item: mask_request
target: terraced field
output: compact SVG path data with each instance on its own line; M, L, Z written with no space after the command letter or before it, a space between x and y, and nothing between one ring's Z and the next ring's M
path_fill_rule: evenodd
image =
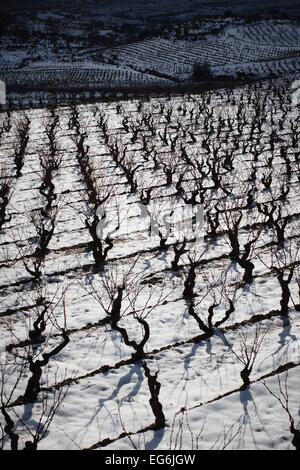
M271 45L275 44L279 46L287 47L288 46L295 47L300 45L300 28L298 22L287 22L283 20L272 20L265 22L259 21L253 24L247 25L236 26L233 28L226 28L223 35L228 38L233 38L240 41L248 42L252 44L255 43L265 45Z
M166 79L162 79L133 70L111 66L85 67L71 65L73 66L34 67L19 70L9 69L3 70L0 74L1 79L6 83L8 87L19 87L30 90L44 90L49 91L70 88L76 89L81 88L92 89L96 87L110 88L133 85L143 85L156 83L163 84L173 83Z
M90 104L1 113L0 142L1 173L0 190L1 379L1 444L3 448L76 449L228 449L294 449L298 431L300 343L299 299L299 107L292 96L291 80L273 80L229 90L212 91L200 94ZM284 409L275 397L288 392L288 409Z
M257 76L264 76L263 66L270 61L279 61L295 59L293 72L299 71L299 56L300 50L299 45L287 46L283 46L274 44L266 45L257 44L255 41L249 43L235 39L224 39L198 42L180 41L174 41L163 39L154 39L122 46L118 46L114 48L106 50L101 56L102 60L108 59L113 60L115 64L129 66L137 70L151 72L159 72L170 78L184 79L191 77L194 63L206 63L212 66L212 72L216 66L225 71L227 66L234 65L231 70L234 72L246 65L253 73L257 72ZM254 62L257 70L252 69Z

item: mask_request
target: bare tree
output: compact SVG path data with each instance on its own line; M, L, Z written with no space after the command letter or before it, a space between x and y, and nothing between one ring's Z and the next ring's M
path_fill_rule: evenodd
M29 140L29 136L30 120L28 116L24 114L23 118L17 122L17 140L15 145L14 154L14 160L16 167L16 177L20 177L22 173L21 173L24 163L24 158L27 145Z
M293 436L292 443L296 450L300 451L300 435L299 422L297 427L295 424L295 420L290 410L288 387L287 380L288 382L288 370L285 374L284 383L283 385L279 374L277 377L278 385L278 392L273 392L267 385L264 380L263 384L268 391L280 404L287 414L290 422L290 431Z
M26 340L21 340L17 338L16 333L11 329L12 334L15 340L7 348L8 353L19 359L27 364L31 373L27 383L25 392L17 399L16 404L31 403L35 402L41 390L40 383L44 367L49 363L50 359L61 351L69 342L66 323L67 319L66 314L66 304L65 297L67 288L63 286L59 286L51 299L47 298L44 293L45 292L40 286L36 294L37 305L34 308L37 317L33 324L32 330L26 321L25 328L28 336ZM53 334L53 329L61 336L62 340L57 346L50 345ZM61 315L63 326L58 319L58 313ZM46 334L46 327L49 328Z
M230 288L227 284L226 274L222 273L218 276L212 273L206 274L202 272L202 282L199 287L194 290L194 296L188 301L188 312L196 321L201 331L210 336L214 335L215 330L228 320L233 312L235 312L235 307L234 305L237 300L236 291L232 293ZM215 319L216 315L218 315L219 319ZM220 309L223 312L220 314ZM215 312L217 308L219 311Z
M1 388L0 397L1 403L0 408L2 420L0 418L0 450L4 450L8 448L12 450L38 450L38 445L47 435L49 428L65 399L69 387L51 392L51 395L44 395L37 408L33 407L34 415L34 419L29 419L32 412L27 415L25 406L25 413L18 411L20 407L14 404L13 397L16 391L21 384L26 367L26 363L22 361L17 364L1 364L0 368L1 380ZM11 382L11 377L15 378Z
M253 256L256 243L262 231L262 225L258 226L258 215L251 211L246 214L247 222L251 222L251 226L249 223L245 225L245 231L243 231L243 237L246 239L241 249L241 244L242 232L240 226L242 221L243 215L242 209L226 209L221 212L221 217L224 223L228 233L228 237L231 250L229 254L230 258L235 262L236 262L244 269L243 280L247 285L253 281L253 271L255 266L251 260Z
M11 215L7 214L7 209L8 205L13 193L14 181L7 168L3 164L0 168L0 230L2 229L3 225L11 220Z
M137 257L126 270L119 270L115 267L111 267L106 271L102 272L96 284L89 280L89 287L88 292L99 304L104 311L110 316L112 328L120 333L126 345L134 349L132 356L133 360L139 360L145 357L145 346L150 337L150 328L147 319L151 313L155 309L170 296L174 288L168 290L165 286L149 285L144 275L134 270L138 259ZM138 340L130 339L125 319L127 317L132 318L137 321L142 331L142 339ZM155 294L159 291L157 298Z
M289 308L289 303L291 296L289 285L293 278L294 272L299 262L298 256L299 254L299 247L296 241L291 239L287 241L286 240L284 248L279 249L275 244L271 244L268 261L262 254L256 253L262 263L269 269L274 272L275 272L281 288L281 296L279 313L287 320Z
M268 323L265 327L262 323L246 327L238 331L238 338L239 344L237 347L230 345L225 337L225 341L227 345L230 349L238 361L242 364L243 368L240 373L243 383L240 389L245 390L250 384L250 376L255 362L258 354L261 348L265 338L269 331L272 325L272 322L268 322Z
M149 403L151 407L153 414L155 418L155 421L152 426L152 429L157 430L165 427L166 423L166 419L164 414L162 405L159 400L159 396L161 385L157 380L158 374L158 370L156 373L152 374L145 360L143 366L144 372L147 379L149 389L151 396Z
M23 263L28 273L38 282L42 276L42 268L44 264L46 256L49 252L48 247L54 232L57 215L59 211L59 206L55 207L51 207L46 214L43 209L39 209L39 210L30 214L29 219L35 231L36 247L34 251L30 253L24 253L23 248L19 248Z

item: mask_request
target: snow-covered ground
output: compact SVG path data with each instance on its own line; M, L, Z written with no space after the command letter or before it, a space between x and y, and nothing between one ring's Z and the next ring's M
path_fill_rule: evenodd
M14 432L20 436L20 448L40 420L44 423L51 410L52 400L62 400L48 431L38 444L39 449L105 448L110 449L210 449L293 449L290 416L276 397L284 401L288 392L288 410L299 430L299 395L300 335L299 302L299 106L292 97L296 90L289 79L194 95L180 95L169 98L151 98L147 101L133 100L1 113L0 156L4 172L13 184L0 236L1 331L0 336L3 385L2 403L14 422ZM203 193L205 242L197 238L189 225L172 230L162 248L158 234L148 233L149 217L142 217L143 206L159 221L165 211L171 218L170 207L186 222L191 205L186 202L196 188L197 205ZM110 231L113 245L107 254L103 271L95 268L92 238L85 220L92 222L96 210L86 168L91 169L97 194L109 200L100 204L105 210L103 246L108 246L106 236ZM65 333L70 341L42 366L41 389L33 403L25 404L16 401L24 392L32 373L29 369L30 357L36 362L63 342ZM244 269L229 255L231 250L229 230L240 211L241 217L238 233L241 253L245 253L247 242L257 239L250 247L250 258L254 266L252 283L243 282ZM290 295L288 317L280 315L282 292L274 265L283 270L286 278L295 266L289 284ZM273 217L281 227L285 219L283 247L277 244L275 226L262 211L274 204ZM47 311L41 344L35 344L31 337L43 306ZM51 170L51 184L46 184L46 173L41 170L43 159L59 158L58 168ZM186 235L187 242L176 269L172 268L176 243ZM196 263L192 298L183 295L192 263ZM119 319L115 323L112 309L120 286L124 289ZM248 354L251 360L250 385L244 388L241 374ZM41 249L42 226L48 230L54 212L54 226L45 251ZM132 355L146 332L142 319L150 330L140 357ZM20 132L28 122L28 138L22 153ZM191 304L204 325L213 324L209 334L191 313ZM219 211L219 224L214 238L210 221ZM164 426L159 424L159 403L165 420ZM34 276L34 263L42 260L37 269L39 276ZM213 171L222 176L219 188ZM10 447L10 437L6 435L3 445ZM234 308L224 319L232 300ZM167 179L168 168L172 172L171 184ZM145 203L147 191L151 190L149 202ZM250 193L255 202L246 204Z

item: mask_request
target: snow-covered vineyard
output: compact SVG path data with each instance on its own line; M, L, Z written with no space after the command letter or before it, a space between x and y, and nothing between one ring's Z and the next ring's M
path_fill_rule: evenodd
M155 36L148 39L119 44L112 47L104 47L102 43L97 46L84 47L81 43L75 43L62 53L56 46L52 49L43 39L33 46L36 55L33 55L32 47L22 45L23 49L28 47L27 55L19 50L19 44L11 40L5 43L5 54L0 55L0 78L10 87L31 90L54 90L82 88L83 83L86 89L119 88L123 86L148 85L168 85L191 80L195 64L209 64L212 77L216 79L225 78L229 79L246 78L272 78L296 74L300 71L300 22L288 20L278 20L258 21L251 24L237 24L231 19L219 33L213 33L214 27L208 20L204 22L199 30L186 25L186 34L177 38L174 31L159 37ZM203 35L202 39L191 40L192 36Z
M293 45L283 46L281 36L264 39L264 34L260 34L260 39L257 38L258 32L247 27L240 31L245 33L250 29L249 34L256 38L251 41L229 36L229 32L219 38L196 42L161 39L156 39L118 46L106 50L98 55L101 60L111 62L119 66L129 66L134 69L142 72L149 71L163 74L170 79L186 79L190 77L195 63L206 63L210 65L213 74L217 77L223 75L234 76L238 73L246 73L257 77L280 76L287 73L296 73L299 69L299 52L300 30L295 28L291 31L291 39L298 34L294 41ZM241 34L239 30L233 29L232 34Z
M293 449L299 445L300 286L299 235L299 95L292 81L283 79L197 94L65 106L1 113L0 140L1 175L0 180L1 392L0 441L3 448L78 449ZM203 210L203 222L197 216Z

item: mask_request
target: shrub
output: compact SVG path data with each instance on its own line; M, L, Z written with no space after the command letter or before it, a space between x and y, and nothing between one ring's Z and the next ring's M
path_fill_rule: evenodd
M210 65L206 63L195 63L193 66L193 79L196 81L203 80L212 79L213 77L211 70Z

